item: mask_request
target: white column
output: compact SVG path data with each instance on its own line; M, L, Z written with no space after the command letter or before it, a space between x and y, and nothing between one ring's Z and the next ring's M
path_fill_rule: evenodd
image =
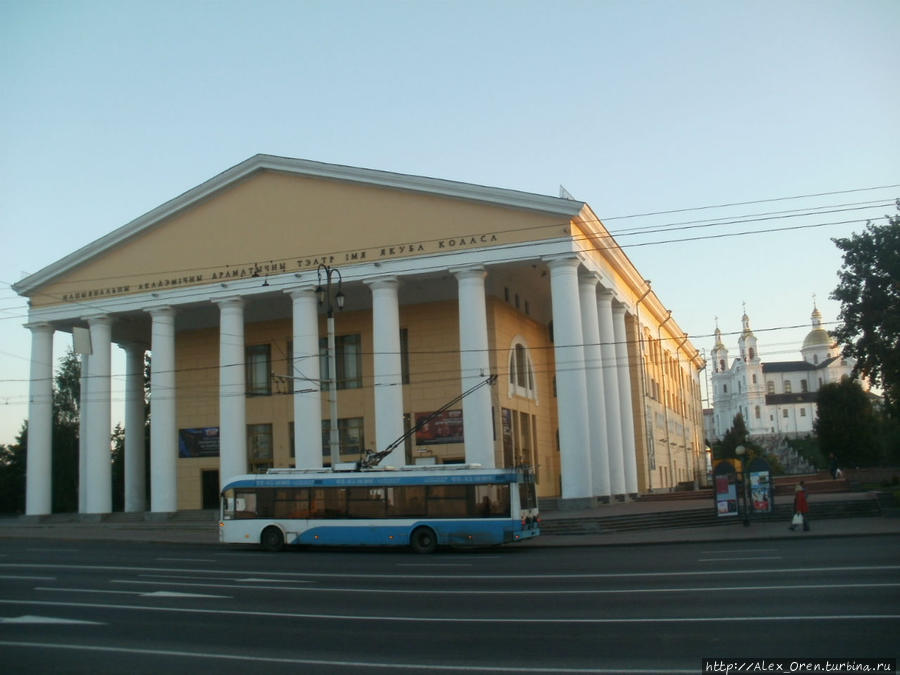
M219 400L220 440L220 486L233 477L247 472L246 421L245 399L246 393L244 324L243 323L243 299L235 297L216 302L220 308L220 353L219 358L220 394Z
M605 427L606 417L603 374L604 372L600 339L596 292L598 280L593 276L579 278L580 304L584 344L585 374L586 378L591 459L592 492L594 496L607 497L611 496L610 487L608 447L608 441Z
M551 274L551 290L559 431L563 499L589 498L592 493L592 478L590 462L590 445L586 378L578 279L578 269L580 262L577 257L566 257L548 261Z
M625 489L628 494L638 494L635 434L630 371L624 306L613 305L614 331L616 346L616 356L618 368L618 383L620 403L624 461Z
M27 436L28 451L26 458L26 515L43 515L50 514L52 510L52 393L53 327L47 323L25 324L31 331L30 383L29 390L29 412Z
M151 419L150 438L151 443L150 460L150 508L152 512L173 512L177 510L176 466L177 450L175 356L175 310L170 306L149 310L152 318L151 341L151 380L150 389Z
M322 452L322 406L318 320L318 300L313 287L287 291L293 302L293 342L291 371L293 391L295 464L297 468L319 468L323 467Z
M604 365L604 386L610 471L610 486L612 495L622 495L626 493L622 432L622 426L619 420L621 413L621 406L619 392L618 377L612 309L612 292L606 289L601 289L598 298L598 313L602 356Z
M88 376L90 367L89 362L90 358L89 354L83 353L81 357L80 395L79 410L79 452L78 513L86 513L87 477L87 455L88 415L89 386L90 380Z
M398 282L395 277L366 281L371 288L373 299L373 346L375 425L375 451L381 451L404 434L403 419L403 399L398 290ZM402 444L381 461L384 466L402 466L406 464L405 449Z
M112 508L111 459L111 387L110 378L111 356L111 318L106 316L88 318L92 349L89 374L88 427L86 450L86 513L110 513Z
M144 397L144 346L136 343L128 343L120 345L125 353L125 428L124 451L124 511L129 512L140 512L146 509L145 428Z
M456 276L458 283L458 296L461 376L461 392L466 391L490 376L489 346L487 328L487 317L484 281L487 273L482 266L450 271ZM495 467L492 413L491 408L492 404L490 387L485 386L462 399L465 456L468 463L477 463L487 467Z

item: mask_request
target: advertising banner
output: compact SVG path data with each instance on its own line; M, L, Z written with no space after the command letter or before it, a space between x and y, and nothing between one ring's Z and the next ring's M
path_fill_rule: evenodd
M178 436L178 456L182 458L219 457L219 427L208 427L206 428L196 428L180 429Z
M445 411L429 422L416 432L415 439L417 445L425 445L459 443L463 443L463 424L462 409ZM431 413L416 413L415 416L417 425L423 419L428 417Z

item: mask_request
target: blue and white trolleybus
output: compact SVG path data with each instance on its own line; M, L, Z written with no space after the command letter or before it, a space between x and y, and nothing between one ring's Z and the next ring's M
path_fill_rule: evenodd
M222 489L218 539L224 543L251 543L276 552L286 545L367 546L409 546L417 552L432 552L439 546L487 546L519 541L539 535L539 519L533 472L527 468L482 468L477 466L452 464L348 471L325 469L272 469L267 473L232 477Z

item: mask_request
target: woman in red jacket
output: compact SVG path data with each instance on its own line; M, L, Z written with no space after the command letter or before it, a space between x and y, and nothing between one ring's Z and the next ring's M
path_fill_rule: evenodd
M795 492L793 508L794 514L800 514L802 521L804 531L809 531L809 526L808 513L809 509L804 482L802 480L795 488ZM792 523L789 529L793 530L796 526Z

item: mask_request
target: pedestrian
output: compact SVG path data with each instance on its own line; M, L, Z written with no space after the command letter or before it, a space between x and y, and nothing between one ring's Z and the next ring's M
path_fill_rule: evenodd
M831 452L829 456L830 462L830 471L833 479L837 479L840 473L839 463L835 454Z
M795 488L792 523L789 529L794 530L797 525L801 523L804 531L810 531L808 513L809 509L808 504L807 495L804 482L800 481Z

